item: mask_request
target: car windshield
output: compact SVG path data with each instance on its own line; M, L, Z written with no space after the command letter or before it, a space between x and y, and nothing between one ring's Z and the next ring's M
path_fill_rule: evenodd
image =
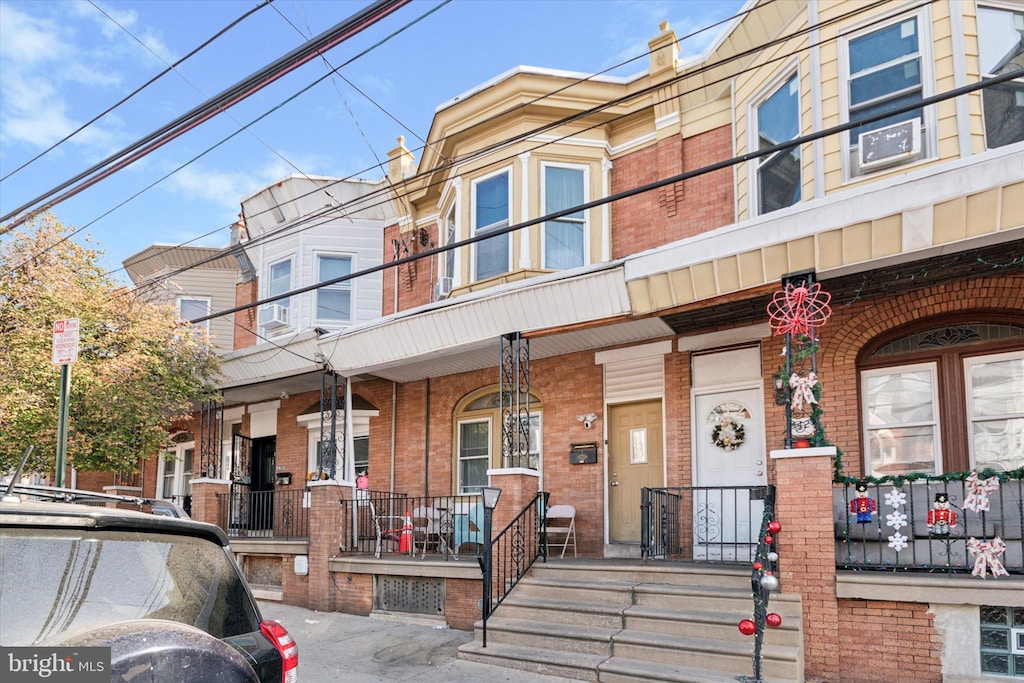
M58 641L61 636L116 622L139 619L164 619L192 625L220 639L260 630L256 611L225 549L201 538L155 533L5 527L0 538L0 611L3 627L0 631L0 646L23 646Z

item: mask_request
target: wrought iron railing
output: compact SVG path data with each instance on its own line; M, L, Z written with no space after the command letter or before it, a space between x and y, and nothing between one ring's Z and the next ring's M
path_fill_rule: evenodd
M764 486L747 487L682 487L644 488L641 492L641 557L646 560L655 559L667 559L736 564L748 564L754 560L768 487Z
M837 568L860 570L897 570L977 574L983 576L1003 573L1024 574L1024 481L1016 479L981 478L974 476L965 480L936 477L888 483L851 483L833 488Z
M549 493L541 492L499 533L482 547L477 556L483 575L483 594L481 603L483 647L486 647L487 621L489 617L530 569L539 557L546 559L545 515Z
M309 506L307 492L302 489L295 489L264 491L241 490L218 495L218 525L225 529L229 537L261 537L281 539L291 539L308 538L308 518Z
M484 514L480 495L413 497L404 494L372 491L357 491L355 499L342 501L342 530L340 546L344 552L371 553L378 557L386 554L425 557L429 556L457 559L468 552L472 557L486 542L483 526Z

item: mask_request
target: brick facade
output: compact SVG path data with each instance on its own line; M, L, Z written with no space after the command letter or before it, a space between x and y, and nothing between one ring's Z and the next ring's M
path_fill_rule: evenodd
M233 320L235 327L233 341L234 351L255 346L258 340L257 335L257 310L255 306L233 313ZM248 282L241 282L236 284L236 306L241 306L253 303L258 300L258 279L254 278Z
M935 628L933 616L926 604L856 600L839 600L838 606L839 640L839 669L841 677L834 680L843 682L914 683L930 683L942 681L941 640Z

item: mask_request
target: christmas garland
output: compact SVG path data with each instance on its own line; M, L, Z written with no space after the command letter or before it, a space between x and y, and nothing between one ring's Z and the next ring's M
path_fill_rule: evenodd
M743 426L730 417L723 417L716 424L712 432L712 440L714 445L726 451L732 451L738 449L745 441L745 430Z

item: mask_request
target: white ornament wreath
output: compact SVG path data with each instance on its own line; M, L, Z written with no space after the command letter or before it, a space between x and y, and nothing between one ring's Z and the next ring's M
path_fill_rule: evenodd
M738 449L745 441L745 430L742 424L730 417L723 417L718 421L713 429L711 436L714 445L726 451L732 451Z

